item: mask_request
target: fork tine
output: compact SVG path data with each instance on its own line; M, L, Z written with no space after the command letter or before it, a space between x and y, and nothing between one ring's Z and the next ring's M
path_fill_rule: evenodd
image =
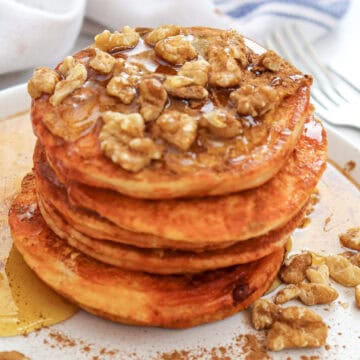
M323 102L312 92L311 94L311 98L315 105L319 105L324 108L324 109L328 111L329 110Z
M336 93L339 96L345 101L348 102L348 101L339 91L335 85L333 80L327 69L320 60L315 49L314 48L306 38L303 32L298 26L297 24L293 24L292 26L294 33L296 33L297 37L301 40L303 45L310 55L311 55L312 59L317 65L319 69L323 74L328 81L331 87Z
M335 100L333 96L327 91L326 86L324 82L322 77L319 75L319 71L315 68L313 62L309 61L308 57L305 56L303 51L299 45L297 39L293 33L291 28L283 28L283 33L286 40L292 48L294 52L310 71L316 79L318 87L331 102L338 106L340 105L337 100Z
M355 85L349 81L349 80L339 73L333 68L329 65L327 65L326 68L345 83L351 87L354 90L359 93L360 93L360 89Z

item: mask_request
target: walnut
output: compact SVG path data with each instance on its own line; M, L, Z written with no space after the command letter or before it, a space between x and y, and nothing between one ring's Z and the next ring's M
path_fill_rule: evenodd
M241 115L250 115L254 117L263 115L274 108L279 100L279 96L277 92L271 86L265 85L257 87L250 85L245 85L234 91L230 95L230 99L236 104L238 113Z
M305 305L326 304L331 302L337 299L338 295L337 291L328 285L315 283L302 283L297 285L291 284L285 287L278 292L275 298L275 304L282 304L291 300L299 298Z
M164 107L167 100L167 94L161 82L156 79L150 79L145 79L140 83L139 88L139 98L140 112L143 117L145 121L152 121L157 119L161 113Z
M297 285L300 289L299 297L301 301L306 305L325 304L332 302L338 298L338 292L333 288L328 285L316 283L304 283Z
M196 99L200 100L206 98L208 95L208 91L202 86L194 84L192 79L184 76L167 76L167 77L164 83L164 87L169 94L175 97L183 98L188 99Z
M208 128L212 134L224 138L231 138L236 136L242 133L242 127L240 121L238 120L231 114L225 110L220 109L207 113L202 116L206 120L202 124Z
M189 149L196 137L197 133L197 121L191 116L174 110L172 111L168 111L164 113L157 119L156 123L161 131L161 135L164 139L180 148L185 151Z
M137 113L129 114L124 114L116 112L108 111L102 114L104 124L99 135L100 145L102 150L106 156L126 170L134 172L139 171L149 164L152 159L160 159L162 155L162 149L158 146L149 138L144 138L144 133L145 127L144 120L141 115Z
M154 46L157 42L166 38L172 36L178 35L180 32L180 27L176 25L163 25L161 26L156 28L147 34L145 38L145 42L149 45Z
M117 32L111 33L110 31L106 30L99 34L95 36L95 47L99 48L100 50L107 51L111 50L115 48L123 50L133 48L139 43L140 36L135 30L127 26L124 26L121 33Z
M359 267L360 267L360 253L356 253L349 251L347 251L340 254L339 255L343 256L348 259L349 259L351 263Z
M110 73L112 70L116 62L116 59L112 56L106 52L100 50L96 48L95 49L95 55L89 62L90 67L102 73Z
M198 60L200 61L195 61L187 62L179 69L178 74L179 75L188 78L192 79L193 84L204 86L207 84L208 80L208 76L210 68L210 64L207 61L203 60Z
M360 267L357 266L351 263L350 260L343 256L339 255L334 255L326 257L326 263L329 269L330 277L339 283L345 286L352 287L360 284Z
M360 308L360 285L357 285L355 288L355 298L357 306Z
M239 61L242 67L244 68L246 67L248 62L247 57L247 52L243 37L234 30L229 30L221 33L221 38L226 41L224 42L226 43L224 47L227 52L228 52L230 56Z
M319 315L309 309L302 307L289 307L281 310L279 317L270 328L267 337L267 346L269 350L275 351L279 351L287 348L291 348L295 347L299 348L308 347L322 347L326 342L328 328Z
M211 67L209 77L209 84L212 86L216 86L224 88L227 88L239 85L241 78L241 71L235 59L228 54L225 49L219 48L213 48L209 50L209 58L208 60Z
M107 93L118 98L125 104L130 104L133 100L134 99L136 94L136 90L134 86L130 83L128 79L120 75L111 78L109 82L106 87Z
M254 302L252 309L252 322L255 329L258 330L266 329L270 328L279 315L280 309L279 307L269 300L265 299L259 299Z
M291 300L294 299L298 298L301 292L300 288L297 285L291 284L282 289L276 294L275 299L275 303L278 304L282 304Z
M341 244L346 247L351 249L360 251L360 227L356 228L351 228L346 231L346 233L342 234L339 236Z
M329 284L329 270L326 264L323 264L319 265L314 265L306 269L306 276L308 280L312 283L314 283L325 284L325 285Z
M86 68L80 61L76 59L71 56L65 58L64 62L59 66L59 70L66 78L56 83L54 94L50 97L49 102L54 106L58 105L69 95L75 90L79 88L83 85L87 78L87 72Z
M312 258L310 253L306 252L301 254L295 255L289 258L287 262L281 269L279 275L280 279L285 283L292 284L296 284L302 282L305 278L305 273L306 269L310 266L312 262Z
M61 78L57 72L46 67L38 67L34 70L33 77L29 81L27 87L28 92L31 97L35 99L39 97L44 93L48 94L52 94L54 90L56 85Z
M275 52L271 50L269 50L260 57L260 64L262 65L267 69L271 71L276 72L280 70L283 63L284 62L282 58Z
M185 36L181 35L177 35L175 36L171 36L157 42L155 46L155 51L156 55L168 62L175 65L181 65L190 60L194 59L197 55L195 48L192 45L189 40L187 40Z

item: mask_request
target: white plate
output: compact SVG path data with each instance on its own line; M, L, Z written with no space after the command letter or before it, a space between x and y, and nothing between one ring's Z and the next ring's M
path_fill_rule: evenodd
M258 359L244 344L242 335L255 334L261 343L263 334L252 329L249 319L249 312L245 311L222 321L201 326L186 330L172 330L127 326L106 321L81 311L75 316L61 324L24 336L0 338L0 351L15 350L20 351L34 360L51 359L62 360L105 359L226 359ZM304 249L308 249L325 254L343 252L337 239L338 234L350 227L359 226L360 216L360 194L354 185L330 164L319 185L320 201L312 215L312 220L308 228L295 232L293 251L298 252ZM338 301L328 306L313 306L314 310L319 313L330 327L328 339L328 349L297 349L268 354L274 359L297 359L303 356L318 356L322 359L336 360L343 359L360 360L360 310L355 306L353 290L334 284L340 295ZM354 161L358 164L350 174L360 183L360 147L353 144L360 140L359 132L349 132L353 145L331 128L328 128L329 148L329 157L343 168L348 161ZM25 84L0 92L0 121L5 117L28 109L30 104ZM75 346L68 346L66 342L59 343L49 337L49 332L60 332L75 341ZM5 174L0 172L0 187L4 188L2 182ZM18 129L19 137L25 133ZM324 224L326 218L330 219L327 225ZM8 235L2 233L3 239ZM295 302L289 304L299 304Z

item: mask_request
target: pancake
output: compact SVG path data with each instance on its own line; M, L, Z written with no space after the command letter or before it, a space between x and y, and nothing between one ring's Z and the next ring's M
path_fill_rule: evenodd
M54 207L38 195L38 204L42 215L46 223L55 234L68 242L68 244L87 255L104 263L120 267L124 269L160 274L170 274L193 273L207 271L255 261L274 252L284 248L292 232L301 222L306 211L306 207L281 229L271 232L267 235L241 242L222 250L205 251L200 253L189 252L166 249L145 249L104 240L100 241L89 237L75 230L63 220Z
M275 177L260 187L225 196L187 199L160 200L156 201L131 198L112 191L88 186L83 184L72 182L67 184L70 201L77 206L96 211L101 216L109 220L118 226L134 232L146 233L174 240L174 244L178 240L207 245L229 241L240 241L259 236L284 225L299 212L308 200L326 166L327 150L326 134L320 122L311 116L305 125L304 131L287 163Z
M46 148L47 154L59 175L81 183L113 190L131 197L150 199L164 199L182 197L193 197L228 194L259 186L274 176L285 163L295 146L309 112L309 95L311 80L282 59L279 71L266 69L262 64L261 55L265 50L246 38L245 45L237 33L204 28L181 28L180 32L186 36L190 35L199 60L207 60L210 64L209 82L202 87L198 85L207 95L206 99L197 100L175 96L168 90L167 101L163 115L178 111L194 120L194 127L197 127L196 138L188 148L183 149L166 140L155 120L146 122L146 136L162 147L162 153L140 170L128 171L114 161L124 154L114 152L110 157L105 154L99 139L104 128L103 113L109 110L124 114L141 112L141 102L137 94L131 104L125 104L105 92L112 74L101 74L88 65L94 57L95 48L88 48L73 56L85 66L87 73L86 82L60 104L54 106L49 103L50 95L44 94L34 100L31 113L34 131ZM142 73L136 87L147 77L154 75L162 84L166 82L165 78L178 73L179 66L164 62L154 48L143 41L147 33L142 31L138 46L130 51L111 51L114 57L124 59L127 64L136 64ZM236 84L220 87L213 84L212 78L217 76L217 70L226 71L214 60L210 53L224 51L227 36L230 42L238 43L237 51L242 51L245 58L240 61L232 59L236 68L233 73L241 72L241 77ZM231 94L245 85L273 90L270 101L266 96L261 100L255 100L256 104L267 104L270 110L265 113L240 113ZM206 115L217 110L226 112L241 129L232 136L222 135L220 130L213 131L203 124ZM73 138L72 130L76 132L77 121L85 130L77 137Z
M23 180L21 193L14 199L9 214L9 222L14 243L28 264L41 279L55 290L88 311L108 319L129 324L182 328L222 319L244 309L264 293L270 286L283 260L284 251L280 250L256 262L203 273L196 275L152 275L140 272L127 271L117 267L107 265L83 255L54 234L46 225L36 204L36 196L34 192L33 175L28 175Z
M96 212L82 208L73 206L69 203L65 187L59 181L46 160L42 145L38 141L34 151L34 171L36 178L36 188L38 193L49 202L74 229L86 235L99 240L108 240L125 244L134 245L143 248L166 248L195 251L200 252L206 250L213 250L228 247L235 242L224 242L206 245L201 243L192 242L176 241L144 233L132 232L117 226L105 218L99 216Z

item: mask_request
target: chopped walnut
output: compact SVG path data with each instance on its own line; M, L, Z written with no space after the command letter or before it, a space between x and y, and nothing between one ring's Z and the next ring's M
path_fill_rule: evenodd
M152 121L157 119L161 113L164 107L167 100L167 94L161 82L156 79L150 79L145 79L140 83L139 88L139 98L140 112L143 117L145 121Z
M221 38L226 41L225 49L230 55L230 56L239 61L242 67L244 68L246 67L248 62L247 57L247 52L243 37L234 30L229 30L221 33Z
M349 259L351 263L359 267L360 267L360 253L356 253L349 251L347 251L340 254L339 255L343 256L348 259Z
M187 40L185 36L181 35L177 35L175 36L171 36L157 42L155 46L155 51L156 55L168 62L175 65L181 65L190 60L194 59L197 55L196 51L189 40Z
M203 117L205 121L202 121L202 124L208 128L212 134L224 138L231 138L236 136L242 133L242 127L240 121L238 120L231 114L225 110L220 109L204 114Z
M168 111L164 113L157 119L156 124L158 125L161 132L161 135L164 139L180 148L185 151L189 149L196 137L197 133L197 121L192 116L176 111Z
M360 251L360 227L356 228L351 228L346 231L346 233L342 234L339 236L341 244L346 247L351 249Z
M198 60L200 61L195 61L187 62L179 69L178 74L179 75L188 78L192 79L192 83L197 85L204 86L207 84L208 80L208 76L210 68L210 64L207 61L203 60Z
M287 348L291 348L295 347L299 348L308 347L322 347L326 342L328 328L319 315L309 309L302 307L289 307L281 310L279 318L274 323L270 329L267 336L267 346L269 350L275 351L279 351Z
M254 302L252 309L252 322L255 329L258 330L266 329L270 328L279 315L280 308L269 300L265 299L259 299Z
M278 292L275 298L275 304L282 304L291 300L299 298L305 305L326 304L331 302L337 299L338 295L337 291L329 286L324 284L312 283L302 283L298 285L291 284L285 287Z
M225 49L218 48L214 48L209 51L209 58L208 60L210 64L209 84L212 86L216 86L224 88L227 88L239 85L241 78L241 71L235 59L228 54Z
M46 67L38 67L34 70L33 77L29 81L27 87L28 92L31 97L35 99L39 97L44 93L48 94L52 94L58 81L60 80L60 76L57 72Z
M301 292L300 288L296 285L292 284L290 284L279 291L276 295L274 300L276 304L282 304L294 299L298 298Z
M306 252L301 254L295 255L289 258L287 262L281 269L279 275L280 279L285 283L290 284L296 284L302 282L305 278L305 273L306 269L310 266L312 262L312 258L310 253Z
M176 25L163 25L161 26L156 28L147 34L145 38L145 41L148 45L155 46L157 42L166 38L172 36L178 35L180 32L180 27Z
M124 26L121 33L117 32L111 33L110 31L106 30L99 34L95 36L95 47L96 47L104 51L108 51L115 48L123 50L133 48L138 44L140 37L139 33L138 33L133 29L127 26Z
M334 255L326 257L326 262L330 273L330 277L339 283L345 286L352 287L360 284L360 267L353 264L346 257L339 255Z
M137 113L129 114L124 114L116 112L108 111L102 114L104 124L101 130L99 137L101 148L105 155L109 157L113 162L118 164L126 170L134 172L140 171L154 159L160 159L162 155L162 149L158 146L150 139L144 137L144 133L145 127L144 120L141 115Z
M250 85L245 85L234 91L230 95L230 99L236 104L238 113L242 115L260 116L271 110L276 106L279 99L278 93L271 86L265 85L257 87Z
M316 283L304 283L297 285L300 289L299 297L301 301L306 305L325 304L332 302L338 298L338 292L333 288L328 285Z
M87 72L86 68L82 63L71 56L65 58L64 62L59 66L59 70L66 78L56 83L54 94L50 97L49 102L54 106L58 105L69 95L75 90L79 88L83 85L87 78Z
M357 306L360 308L360 285L357 285L355 288L355 298Z
M96 48L95 49L95 55L89 62L90 67L102 73L110 73L112 70L116 62L116 59L112 56L106 52L100 50Z
M282 58L275 52L271 50L269 50L260 57L260 63L267 69L271 71L276 72L280 70L283 63L284 62Z
M192 79L184 76L167 76L167 77L164 83L164 86L167 92L172 96L187 99L196 99L200 100L206 98L208 95L208 91L202 86L194 84Z
M323 264L319 265L314 265L306 269L306 276L308 280L312 283L316 283L328 285L329 283L329 270L327 265L326 264Z
M125 104L130 104L133 100L134 99L136 94L136 90L134 86L130 83L128 79L120 75L118 76L114 76L109 82L106 87L107 93L118 98Z

